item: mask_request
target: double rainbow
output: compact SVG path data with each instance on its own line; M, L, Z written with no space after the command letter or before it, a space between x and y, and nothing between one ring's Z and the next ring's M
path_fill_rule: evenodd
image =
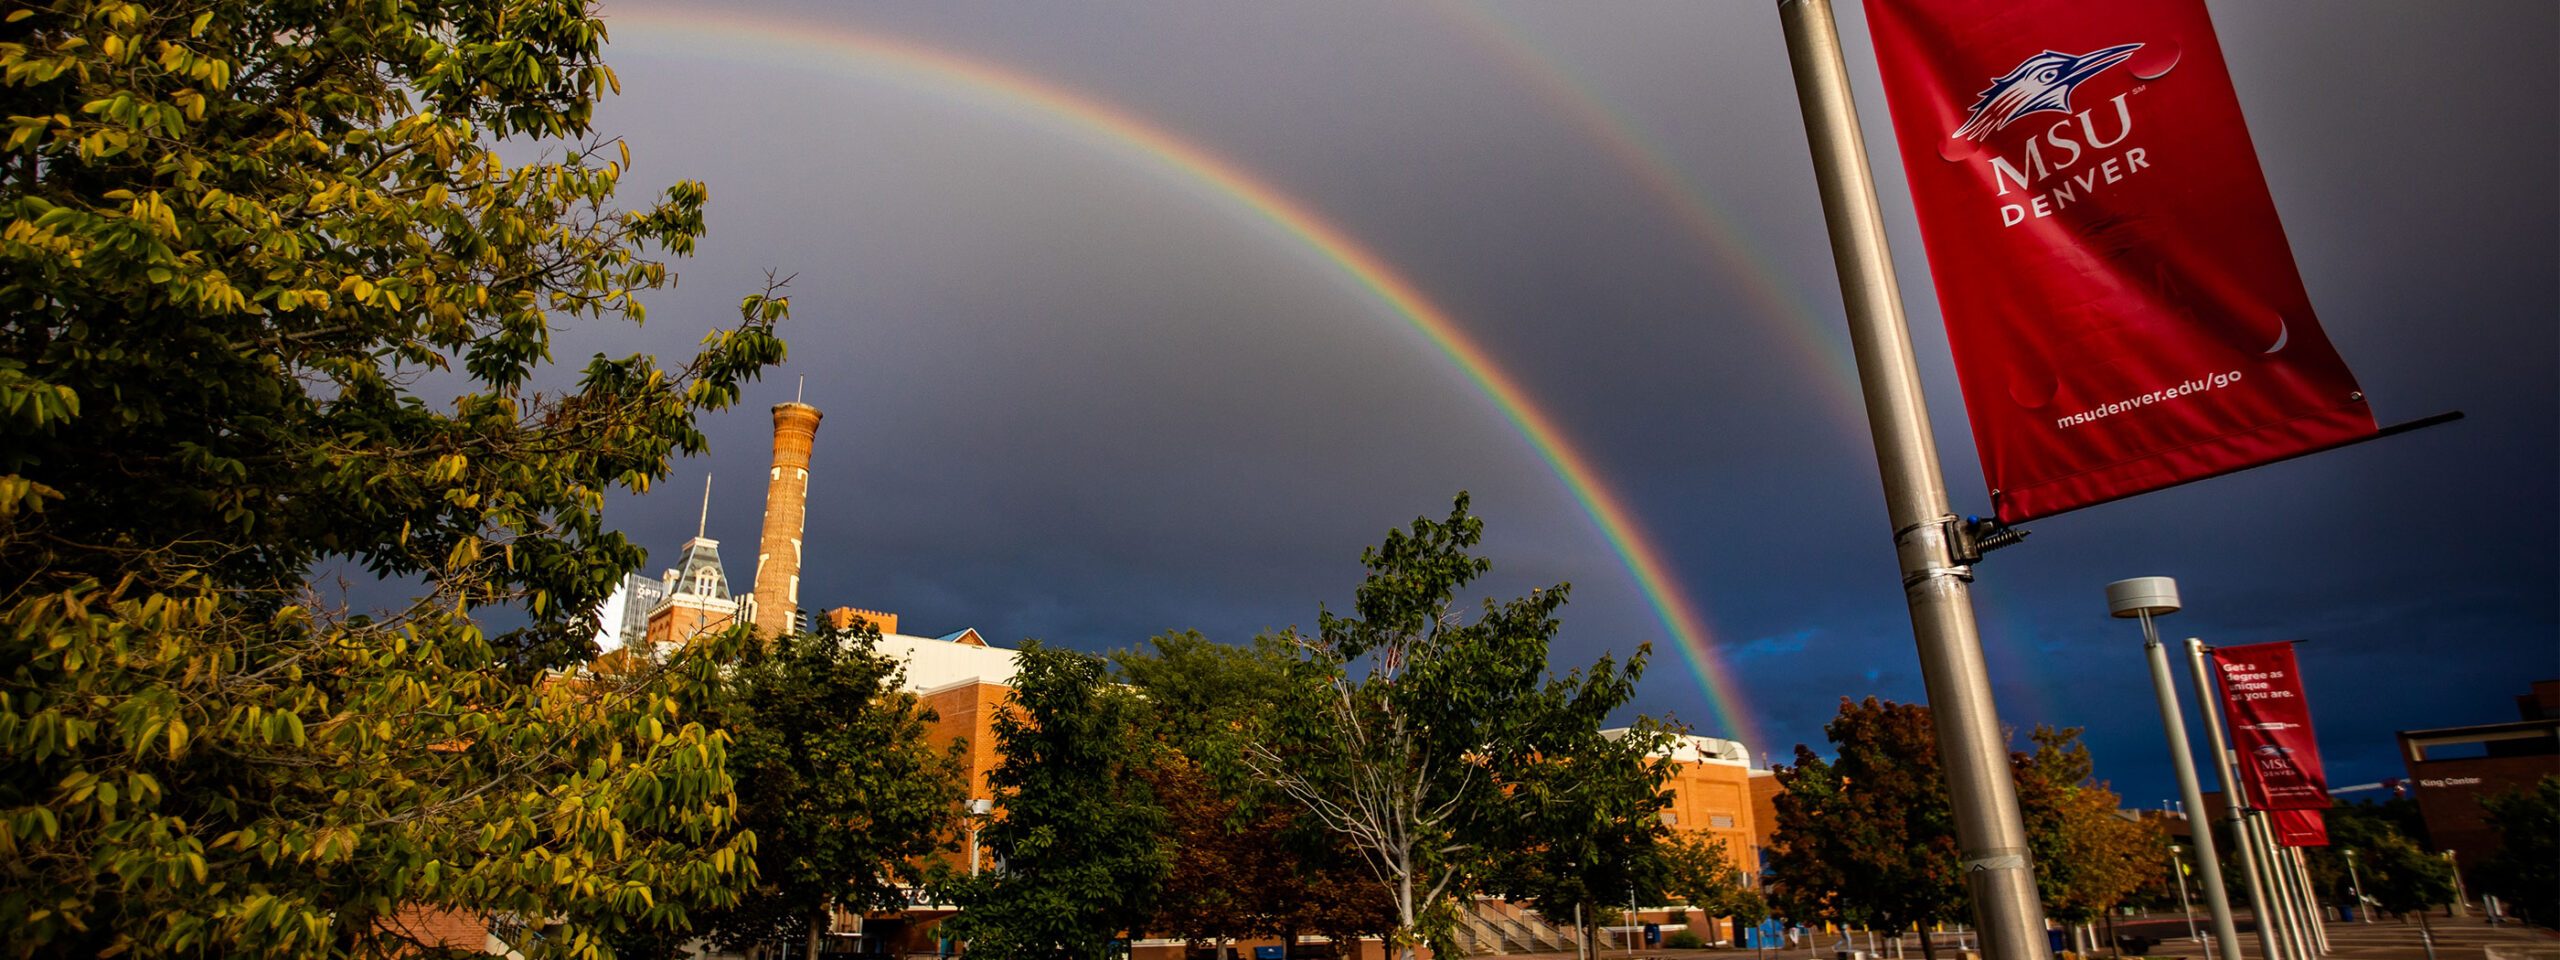
M1431 342L1485 395L1549 466L1617 554L1700 682L1721 735L1753 744L1758 738L1731 676L1711 644L1711 633L1696 602L1674 582L1660 551L1639 529L1621 498L1606 486L1590 459L1569 441L1553 419L1452 318L1380 257L1301 203L1224 158L1110 104L1011 69L906 41L822 23L639 8L614 10L608 21L616 41L662 55L702 57L764 66L785 65L834 76L896 79L1042 120L1208 188L1317 254Z

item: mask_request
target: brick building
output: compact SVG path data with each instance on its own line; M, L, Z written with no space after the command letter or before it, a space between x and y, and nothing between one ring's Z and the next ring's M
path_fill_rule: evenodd
M2467 885L2472 871L2498 848L2498 837L2486 822L2482 799L2532 785L2547 776L2560 776L2560 679L2533 682L2529 693L2515 697L2518 721L2399 732L2398 739L2410 786L2433 848L2452 851Z
M1750 801L1753 817L1753 847L1759 858L1753 864L1755 872L1765 870L1767 853L1771 848L1777 821L1775 800L1785 790L1773 770L1751 770L1749 783Z
M1676 831L1702 833L1723 842L1730 866L1741 875L1745 884L1756 888L1761 871L1761 855L1768 829L1755 801L1761 781L1774 782L1766 770L1753 770L1748 749L1738 741L1698 736L1682 736L1667 755L1674 765L1666 786L1672 796L1662 815L1666 825ZM1688 928L1707 943L1733 938L1729 923L1691 914ZM1639 909L1647 922L1662 922L1670 917L1670 909Z

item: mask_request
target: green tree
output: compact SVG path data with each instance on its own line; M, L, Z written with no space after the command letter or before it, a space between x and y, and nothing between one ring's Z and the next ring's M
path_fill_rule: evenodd
M1294 648L1278 637L1258 637L1250 647L1220 643L1192 630L1153 636L1146 647L1116 651L1110 658L1120 680L1145 697L1144 721L1151 736L1190 759L1221 790L1249 803L1261 796L1245 764L1248 746L1273 726L1286 700L1304 692L1296 681Z
M2369 801L2337 804L2323 811L2329 845L2305 848L2307 865L2316 889L2337 902L2355 902L2355 883L2364 868L2360 863L2354 875L2347 868L2345 858L2350 851L2359 857L2369 857L2372 849L2386 837L2398 837L2417 844L2415 804L2403 798L2379 802Z
M598 603L643 554L600 521L609 490L645 491L675 456L705 449L695 416L734 403L741 383L782 358L779 297L748 297L741 321L673 371L644 356L593 360L574 378L551 364L553 329L570 322L639 321L640 301L702 230L703 186L686 182L637 210L613 201L628 158L590 132L593 105L612 85L601 22L578 0L439 3L55 0L9 7L0 47L0 521L0 941L11 955L378 955L399 948L407 910L446 908L557 925L532 951L579 952L618 928L681 925L686 902L715 902L752 877L749 834L733 830L725 741L696 721L734 636L630 679L540 682L543 671L585 658ZM345 614L305 580L333 564L413 592L378 616ZM493 148L534 137L557 145L543 162L510 165Z
M1744 884L1744 872L1736 867L1726 842L1703 832L1690 831L1676 833L1657 847L1657 883L1662 891L1685 902L1692 911L1705 918L1731 918L1738 928L1765 916L1767 906L1760 892ZM1712 926L1704 940L1716 938Z
M2534 784L2483 799L2487 822L2500 838L2498 850L2478 867L2482 890L2509 904L2516 915L2545 927L2560 925L2560 776L2545 776Z
M2430 958L2434 951L2428 913L2431 907L2452 902L2456 891L2452 863L2441 857L2427 852L2396 832L2379 835L2359 859L2365 890L2382 909L2401 914L2415 914L2419 919Z
M999 813L983 836L1002 866L979 876L951 878L946 885L962 912L951 922L951 935L969 940L968 951L1001 960L1099 960L1109 954L1111 941L1145 925L1169 865L1165 813L1144 776L1152 761L1151 746L1143 737L1142 704L1132 692L1104 683L1105 662L1097 657L1026 641L1017 657L1018 670L1009 707L994 720L1000 762L989 775Z
M1353 618L1321 610L1316 635L1287 634L1300 656L1296 670L1306 695L1293 695L1272 734L1251 748L1255 774L1296 801L1317 821L1348 838L1396 909L1392 947L1408 959L1425 939L1447 956L1463 885L1487 864L1515 821L1506 800L1511 786L1532 784L1540 757L1563 757L1606 716L1622 705L1645 661L1641 650L1621 668L1608 658L1571 678L1546 678L1548 646L1558 627L1554 614L1566 599L1564 584L1505 602L1488 598L1472 623L1457 608L1457 593L1491 566L1468 552L1481 539L1481 521L1469 515L1463 492L1444 522L1421 517L1362 554L1368 576L1355 592Z
M755 834L759 883L735 906L712 914L701 932L728 946L804 938L808 957L814 960L833 907L865 912L906 907L905 888L924 884L927 857L957 848L952 835L964 793L960 746L936 750L925 739L934 715L901 687L903 666L877 649L879 633L866 623L858 629L778 637L770 649L750 654L736 671L733 689L710 719L733 737L728 768L737 785L740 824Z
M1492 823L1491 855L1479 884L1484 890L1530 906L1552 922L1577 927L1578 946L1585 955L1597 946L1597 928L1604 912L1626 902L1639 886L1651 884L1666 830L1660 814L1670 798L1662 786L1671 769L1665 756L1672 736L1648 719L1617 737L1600 733L1601 716L1588 716L1585 722L1558 723L1542 748L1505 779L1504 815ZM1633 671L1617 672L1605 661L1587 678L1578 675L1540 692L1538 709L1561 717L1605 703L1622 702L1632 691L1587 688L1634 681Z
M1843 698L1837 717L1823 728L1838 757L1827 763L1802 744L1796 748L1796 763L1775 771L1783 791L1777 797L1768 890L1773 907L1795 920L1829 919L1886 930L1918 929L1924 956L1935 958L1928 925L1958 918L1965 902L1949 794L1936 748L1931 716L1924 706L1892 703L1871 697L1860 703Z

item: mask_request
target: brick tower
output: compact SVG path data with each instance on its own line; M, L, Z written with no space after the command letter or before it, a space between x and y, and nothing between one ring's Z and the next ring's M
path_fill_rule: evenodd
M754 624L758 634L769 639L792 631L797 611L810 458L821 413L816 407L795 401L773 406L774 449L754 583Z

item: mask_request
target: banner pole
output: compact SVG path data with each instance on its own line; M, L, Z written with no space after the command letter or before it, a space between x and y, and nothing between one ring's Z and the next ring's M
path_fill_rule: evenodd
M2277 881L2276 891L2293 951L2297 957L2315 958L2321 955L2310 935L2302 909L2303 893L2288 864L2289 859L2275 831L2272 811L2256 810L2251 815L2259 831L2261 848L2267 857Z
M2308 949L2301 934L2296 895L2293 889L2290 871L2285 868L2280 846L2275 839L2270 816L2267 812L2252 809L2248 818L2256 845L2268 869L2272 912L2277 919L2280 932L2285 936L2288 953L2297 958L2313 958L2317 955Z
M2302 847L2293 847L2290 851L2295 872L2305 893L2306 904L2310 912L2311 930L2318 948L2324 955L2333 952L2331 944L2325 930L2325 917L2319 904L2317 894L2308 871L2306 857Z
M1949 783L1958 844L1985 957L1991 960L2045 960L2049 952L2044 914L2036 888L2007 749L1996 712L1969 593L1971 568L1957 559L1959 518L1950 509L1829 0L1781 0L1779 8L1845 306L1894 540L1940 754Z
M2268 895L2267 878L2262 876L2262 862L2247 813L2247 795L2232 762L2217 699L2218 695L2200 639L2190 637L2186 642L2192 678L2200 703L2201 717L2225 797L2225 819L2243 869L2244 879L2252 905L2255 930L2262 956L2271 960L2305 960L2293 956L2275 928L2277 913Z

